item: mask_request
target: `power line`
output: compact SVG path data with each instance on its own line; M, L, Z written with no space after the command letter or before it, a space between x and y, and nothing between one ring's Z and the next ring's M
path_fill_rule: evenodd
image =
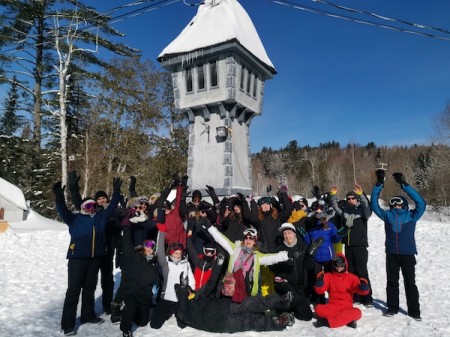
M405 29L393 26L392 25L380 24L376 22L356 18L327 11L286 0L269 0L276 4L286 6L295 9L322 15L356 23L363 24L380 28L398 31L405 33L423 36L443 40L450 41L450 37L439 36L433 34L425 33L413 30Z

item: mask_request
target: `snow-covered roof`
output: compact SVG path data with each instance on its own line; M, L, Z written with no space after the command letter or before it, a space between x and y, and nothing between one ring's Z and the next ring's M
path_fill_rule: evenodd
M21 189L9 182L0 177L0 197L6 200L15 206L23 210L28 210L28 207L23 193Z
M165 58L171 55L189 53L197 50L235 40L246 49L267 66L274 70L274 67L266 52L259 36L249 16L242 6L235 0L206 0L203 5L200 5L196 15L183 30L160 54L158 59Z

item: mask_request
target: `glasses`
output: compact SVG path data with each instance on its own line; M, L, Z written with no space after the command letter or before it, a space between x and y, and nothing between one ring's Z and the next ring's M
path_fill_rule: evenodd
M92 202L91 203L87 203L82 207L86 210L91 210L96 208L97 206L97 204Z
M392 206L403 205L403 201L402 198L398 197L393 197L392 199L391 197L390 204Z
M352 196L353 197L347 197L347 201L351 200L355 200L356 198Z
M134 209L140 210L144 210L147 206L145 202L140 202L139 205L134 206Z
M216 249L214 248L203 248L203 253L206 255L215 255L216 253Z
M334 267L337 268L345 268L345 263L334 263Z
M151 249L153 249L155 245L155 242L152 240L147 240L149 241L145 241L143 245L144 245L144 247Z

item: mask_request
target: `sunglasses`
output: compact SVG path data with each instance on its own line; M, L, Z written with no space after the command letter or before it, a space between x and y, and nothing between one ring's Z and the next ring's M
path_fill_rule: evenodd
M334 267L339 268L345 268L345 263L334 263Z
M155 245L155 242L151 240L147 240L149 241L145 241L143 245L144 245L144 247L151 249L153 249Z
M250 235L246 235L244 238L244 240L250 240L255 241L255 237Z
M203 253L206 255L215 255L216 253L216 249L214 248L203 248Z
M403 205L403 200L399 197L393 197L392 199L391 197L390 204L391 206L402 205Z
M97 206L97 204L95 203L88 203L84 205L83 204L83 208L86 210L91 210L96 208Z
M134 209L142 210L146 208L147 206L145 202L140 202L140 204L135 206L134 205Z
M357 198L353 197L347 197L348 202L350 200L354 200Z

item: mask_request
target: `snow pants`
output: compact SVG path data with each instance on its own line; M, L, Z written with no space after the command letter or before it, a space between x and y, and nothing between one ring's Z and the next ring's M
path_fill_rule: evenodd
M387 285L386 289L387 293L387 302L388 310L397 313L399 310L399 271L401 270L403 275L405 291L408 309L408 315L413 316L420 316L419 292L415 280L415 270L416 260L414 255L407 255L387 254L386 257Z
M370 280L369 278L367 265L368 263L368 251L366 247L350 246L345 246L345 255L347 259L348 265L348 271L354 274L360 278L364 278L368 280L370 286ZM370 304L373 302L372 297L372 291L370 290L369 294L365 296L361 296L356 294L354 295L354 299L363 304Z
M114 255L109 252L101 258L100 267L101 282L102 292L102 300L103 310L106 312L111 312L111 303L113 300L114 283L113 272L113 261Z
M178 306L178 302L169 301L164 299L160 299L154 310L153 315L151 319L150 325L153 329L157 329L161 328L164 323L175 313Z
M150 304L140 302L138 296L134 295L126 297L124 301L125 305L122 316L120 327L121 331L127 332L132 330L132 325L133 321L139 326L145 326L149 322Z
M347 325L349 323L360 319L362 315L361 311L357 308L349 307L346 308L341 305L329 304L318 304L315 308L315 312L318 317L327 319L330 328L335 328Z
M81 322L82 324L90 321L96 317L96 314L94 310L95 302L95 291L97 283L101 257L96 257L92 258L88 258L68 259L68 288L66 293L61 321L61 329L64 330L73 329L75 326L76 316L79 299L81 293L82 302L81 307Z

